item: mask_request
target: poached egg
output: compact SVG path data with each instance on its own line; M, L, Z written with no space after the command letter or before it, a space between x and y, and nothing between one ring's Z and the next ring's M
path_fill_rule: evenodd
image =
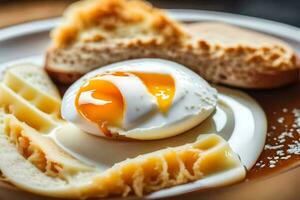
M123 137L142 140L149 140L166 138L180 134L194 127L199 124L209 116L215 109L217 102L217 91L198 75L185 67L177 63L160 59L137 59L115 63L95 70L85 75L74 83L67 91L63 98L61 112L64 119L74 124L84 131L98 136L109 137L109 138L122 136Z

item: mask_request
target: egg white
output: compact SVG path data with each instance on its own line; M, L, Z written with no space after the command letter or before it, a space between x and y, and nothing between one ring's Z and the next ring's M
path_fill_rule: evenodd
M215 89L210 86L207 82L198 75L185 67L177 63L160 59L135 59L116 63L97 69L85 75L74 83L67 91L63 97L61 112L64 119L73 123L86 132L106 137L99 129L97 125L85 119L78 112L75 105L75 101L76 95L80 87L88 80L101 73L118 71L131 72L138 72L168 74L172 76L175 82L175 94L171 106L166 114L159 112L155 98L147 91L147 89L138 78L133 78L121 81L116 77L107 77L109 81L113 82L119 89L125 102L126 106L123 123L123 127L108 127L111 132L133 139L146 140L160 139L170 137L184 132L194 127L199 124L209 116L215 109L217 102L217 93Z

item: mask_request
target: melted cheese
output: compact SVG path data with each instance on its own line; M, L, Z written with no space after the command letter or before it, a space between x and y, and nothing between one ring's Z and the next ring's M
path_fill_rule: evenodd
M57 123L52 117L38 109L26 100L5 85L1 83L0 84L0 107L4 108L6 112L10 113L14 115L20 120L27 123L28 124L37 130L45 133L50 131L57 126Z
M4 133L8 138L10 142L14 144L17 148L20 154L23 156L35 166L49 176L54 177L66 178L65 176L83 171L92 170L88 166L84 165L77 160L73 158L60 149L51 139L43 136L38 132L30 127L26 124L19 121L12 115L6 115L4 122Z
M19 95L43 112L50 115L55 119L60 119L60 96L56 87L47 75L42 68L28 64L23 64L25 65L20 65L13 67L6 72L4 78L3 82L12 90Z

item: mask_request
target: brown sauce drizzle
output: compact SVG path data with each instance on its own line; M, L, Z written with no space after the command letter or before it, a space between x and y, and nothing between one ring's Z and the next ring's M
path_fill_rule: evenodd
M255 91L244 91L255 99L262 107L267 117L268 124L267 137L265 147L256 164L247 174L247 178L251 180L252 179L273 174L300 164L300 83L299 83L278 89Z

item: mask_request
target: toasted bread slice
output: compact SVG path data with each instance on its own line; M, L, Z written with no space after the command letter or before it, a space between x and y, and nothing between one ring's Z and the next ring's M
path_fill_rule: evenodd
M79 77L89 71L101 66L122 60L126 60L130 58L149 57L159 57L163 47L165 48L180 45L188 36L180 26L165 15L161 10L153 8L151 5L143 1L113 0L88 0L78 2L72 5L65 11L63 20L61 25L52 31L51 35L53 42L52 46L48 49L46 59L46 69L53 78L63 83L71 83Z
M115 62L135 58L162 58L176 61L192 69L209 81L245 88L272 88L282 86L298 80L298 71L297 60L294 50L285 42L266 35L220 23L199 23L183 25L167 17L164 12L142 1L112 0L85 0L73 5L66 11L61 25L52 31L52 44L47 51L45 67L49 74L56 80L63 83L70 84L84 74L94 69Z
M192 43L196 41L199 47L207 47L209 51L208 55L200 50L194 50L199 52L198 57L199 64L197 64L197 54L190 54L190 58L184 62L189 66L205 78L211 81L238 87L259 89L280 87L299 80L299 66L298 59L294 51L290 45L276 38L263 34L233 26L228 24L212 22L205 23L197 23L186 25L186 29L190 32L193 39ZM180 58L178 62L183 62ZM199 57L205 57L202 59Z

